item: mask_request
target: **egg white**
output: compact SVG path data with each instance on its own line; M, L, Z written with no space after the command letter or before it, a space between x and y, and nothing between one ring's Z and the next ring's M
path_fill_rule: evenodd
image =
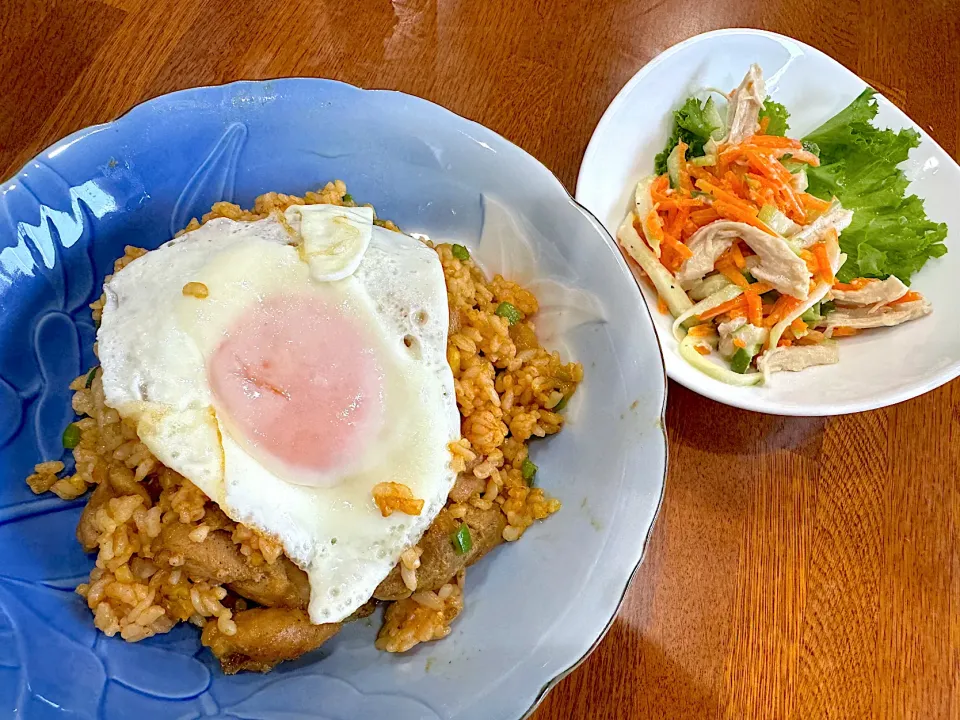
M282 541L286 554L309 574L311 589L309 614L314 623L341 621L368 600L404 550L417 541L444 504L455 477L447 444L459 438L460 419L445 351L448 321L445 283L437 255L414 238L375 227L365 229L371 237L353 274L334 282L316 282L300 244L291 241L299 232L297 213L288 213L286 223L273 218L247 223L218 218L130 263L105 286L107 301L97 339L106 401L123 416L136 418L141 439L160 460L195 483L231 517ZM206 362L232 326L263 297L300 292L320 293L347 308L371 332L383 377L384 424L329 488L297 485L296 470L258 460L256 450L218 409L207 375ZM406 484L425 503L421 514L382 517L373 500L371 488L383 480ZM202 282L210 293L203 299L182 295L187 282Z

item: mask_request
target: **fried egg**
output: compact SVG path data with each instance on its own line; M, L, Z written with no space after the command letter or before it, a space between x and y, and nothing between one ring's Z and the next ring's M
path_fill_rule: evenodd
M442 507L455 480L448 445L459 438L460 421L446 350L448 311L443 273L436 253L416 239L375 226L369 209L319 206L294 206L285 213L251 223L217 218L132 262L105 284L106 303L97 339L106 402L124 417L136 420L139 437L160 461L192 481L230 517L280 541L288 557L307 572L311 587L309 614L314 624L341 621L367 601L407 547L415 544ZM420 514L383 514L373 499L373 487L382 481L404 484L423 505Z

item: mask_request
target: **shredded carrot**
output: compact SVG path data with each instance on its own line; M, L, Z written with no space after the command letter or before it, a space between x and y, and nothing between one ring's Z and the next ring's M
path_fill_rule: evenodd
M763 310L762 306L762 302L759 295L750 286L744 294L747 307L747 317L749 322L758 327L762 326L763 319L762 314Z
M764 325L768 327L772 327L782 320L785 316L798 307L801 301L788 295L781 295L764 321Z
M746 268L746 262L741 250L739 241L733 243L730 249L730 257L733 263L738 269L742 270Z
M744 153L751 166L758 170L760 174L779 182L782 186L791 187L792 180L792 176L782 164L774 160L761 151L750 149L744 149Z
M814 167L819 167L820 161L818 157L812 153L805 150L795 150L790 152L792 160L804 163Z
M758 295L758 296L768 292L773 289L772 285L766 282L755 282L749 286L750 291Z
M797 344L804 345L813 345L821 343L825 340L824 334L815 330L810 330L802 337L797 339Z
M669 314L669 309L664 299L658 293L657 300L657 307L658 311L662 314Z
M740 338L735 338L732 342L733 345L738 348L743 349L747 346L746 345L745 341Z
M838 282L833 285L833 289L844 291L854 291L862 289L875 280L871 278L856 278L847 283L840 283Z
M749 201L749 189L745 182L744 176L728 170L723 174L723 185L736 195L744 200Z
M679 255L675 250L675 245L668 244L664 243L661 247L661 253L660 262L669 270L674 274L679 270L686 258Z
M721 201L715 201L713 207L720 216L727 219L747 224L757 228L769 234L776 236L776 233L764 223L757 219L755 208L752 213L745 211L741 208Z
M917 301L923 299L921 294L914 291L909 291L899 298L889 303L889 305L896 305L904 303Z
M666 231L667 234L675 238L681 237L682 231L690 215L691 211L689 207L684 206L679 208L675 216L669 225Z
M818 276L824 281L832 285L835 281L835 279L829 258L828 259L826 244L821 241L812 247L813 254L816 260ZM835 236L837 231L831 229Z
M792 339L784 336L779 339L778 344L777 342L778 347L790 347L793 343Z
M857 334L861 331L855 328L844 326L840 326L833 328L832 337L845 337L852 336Z
M731 192L723 189L714 183L703 179L697 179L696 184L697 188L712 195L717 200L735 206L748 213L755 215L759 211L749 203Z
M765 135L769 126L770 120L770 116L765 116L760 119L759 126L759 135Z
M690 220L698 226L702 226L718 220L720 216L712 207L700 210L695 210L690 213Z
M673 193L675 194L658 196L654 197L658 210L663 211L676 210L680 208L702 208L705 204L703 200L699 198L684 197L678 193Z
M723 258L716 263L715 268L734 284L744 289L749 288L749 283L740 271L736 269L732 260Z
M817 260L813 253L803 248L799 253L799 257L805 261L808 270L811 274L816 275L819 268Z
M711 335L714 333L714 326L710 323L702 323L704 324L697 325L691 328L687 334L697 337L703 337Z
M790 327L795 337L800 337L804 335L807 331L807 326L805 322L800 318L796 318L791 323Z
M804 207L808 210L823 212L830 208L831 204L829 201L822 200L808 193L804 192L798 194L798 198Z
M711 350L707 347L700 345L695 345L694 348L700 355L706 356L711 354Z
M801 142L797 140L785 137L762 134L749 137L743 142L746 144L772 148L793 148L798 149L802 148Z
M656 209L652 209L649 213L646 219L646 226L649 227L650 233L654 236L653 239L662 243L664 239L662 224Z
M662 239L664 245L668 246L678 255L685 260L693 255L692 251L684 244L680 242L670 233L664 232Z
M667 192L669 189L669 179L665 174L656 178L650 187L651 200L657 205L674 202L678 199L675 193L668 196Z
M708 320L728 312L735 309L743 309L745 300L742 295L723 303L697 316L699 320Z

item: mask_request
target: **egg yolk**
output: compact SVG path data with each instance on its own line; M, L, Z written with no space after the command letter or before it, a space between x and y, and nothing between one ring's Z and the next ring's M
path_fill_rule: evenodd
M208 365L210 382L219 412L228 414L232 432L240 432L246 441L293 467L324 474L345 466L363 450L364 442L375 434L383 417L383 376L372 347L355 318L343 306L314 295L266 297L229 329L225 338L213 354ZM326 481L311 480L309 471L297 484L330 484Z

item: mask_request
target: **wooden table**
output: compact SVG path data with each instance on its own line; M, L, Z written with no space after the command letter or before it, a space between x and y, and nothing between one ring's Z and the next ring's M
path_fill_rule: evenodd
M956 383L891 409L835 419L780 419L729 409L671 384L669 405L670 469L663 506L644 562L614 626L597 651L544 701L536 720L655 718L958 718L960 709L960 384ZM248 78L302 75L333 77L366 87L393 88L425 97L490 127L537 156L572 190L581 155L601 112L629 77L661 50L695 33L726 26L754 26L790 34L829 53L883 91L956 156L960 132L960 15L955 0L747 0L737 3L718 0L469 2L465 0L258 2L251 0L8 0L0 4L0 166L7 177L35 153L69 131L114 117L145 98L185 87Z

